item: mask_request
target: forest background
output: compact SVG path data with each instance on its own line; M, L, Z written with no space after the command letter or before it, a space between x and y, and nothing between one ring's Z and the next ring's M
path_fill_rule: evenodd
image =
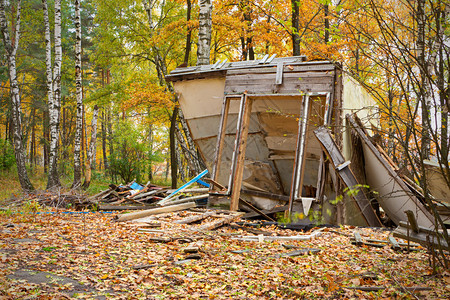
M331 60L365 86L378 102L381 123L380 140L388 153L406 174L419 183L427 195L427 188L423 161L429 159L439 162L446 181L450 187L448 113L450 106L449 72L450 50L450 5L448 0L332 0L269 1L259 0L198 0L164 0L120 1L98 0L87 1L47 0L0 1L0 24L3 42L0 46L0 179L1 199L24 190L66 187L83 188L93 193L111 182L124 183L134 180L176 186L204 168L187 129L172 86L163 77L178 66L206 64L225 59L231 61L260 59L267 54L282 56L306 55L309 60Z

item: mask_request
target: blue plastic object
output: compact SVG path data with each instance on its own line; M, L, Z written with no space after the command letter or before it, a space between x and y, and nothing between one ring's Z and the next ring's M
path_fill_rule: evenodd
M144 187L139 184L135 182L130 186L130 187L135 190L142 190Z

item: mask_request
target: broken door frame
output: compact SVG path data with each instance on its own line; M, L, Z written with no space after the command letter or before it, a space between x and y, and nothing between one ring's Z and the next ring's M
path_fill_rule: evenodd
M212 180L217 181L219 175L227 124L230 106L230 102L234 99L240 99L240 105L236 127L235 144L231 164L228 188L227 191L222 191L220 194L231 198L230 205L230 210L235 211L238 209L244 166L245 155L250 119L252 111L252 103L256 98L261 97L273 96L294 97L298 95L286 94L250 94L245 93L234 95L225 95L223 100L219 130L217 137L216 152L212 173ZM328 125L330 121L332 105L331 92L323 92L321 93L307 93L300 95L302 103L300 114L299 124L297 136L297 143L295 151L295 157L293 175L290 191L288 211L292 213L293 202L297 200L303 200L311 202L321 196L322 192L318 192L315 198L302 198L301 194L304 171L304 163L305 157L304 152L306 148L306 138L309 116L310 118L311 97L315 97L326 96L325 110L324 115L324 125ZM318 183L323 181L324 172L322 171L323 165L323 159L321 159L318 172ZM214 185L210 186L210 194L217 194L214 190Z

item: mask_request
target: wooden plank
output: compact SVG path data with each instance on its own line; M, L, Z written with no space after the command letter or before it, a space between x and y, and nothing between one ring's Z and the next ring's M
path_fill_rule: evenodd
M242 123L240 129L240 137L238 141L237 140L238 146L236 162L236 172L232 178L233 182L230 186L232 186L231 194L231 198L230 211L237 211L238 207L244 167L245 155L247 143L247 138L250 120L252 104L252 100L245 95L244 96L244 109L242 117Z
M278 54L272 54L270 57L265 63L271 63L277 55Z
M260 62L259 60L259 64L265 64L268 58L269 58L269 54L266 54L261 60Z
M168 212L172 212L189 209L189 208L196 207L196 206L195 202L188 202L190 203L186 203L175 205L169 206L156 208L142 211L133 213L124 214L116 216L116 221L121 222L135 219L142 218L152 215L155 215Z
M330 63L316 64L299 64L297 65L286 63L285 68L284 66L285 71L299 72L310 71L314 72L315 71L319 72L328 71L333 71L336 69L334 65ZM231 70L227 70L227 76L238 74L249 74L266 73L275 72L277 66L266 66L268 67L256 68L251 68Z
M263 240L272 241L305 241L310 240L321 235L324 228L320 228L308 235L283 236L263 236ZM258 241L261 236L243 236L240 238L235 238L235 239L243 241Z
M231 100L227 99L227 97L224 97L222 107L221 117L219 125L218 137L216 145L216 155L214 161L212 173L212 180L217 181L219 174L225 138L227 121L228 121L229 108ZM209 190L213 191L215 186L211 185Z
M265 76L234 76L226 79L226 88L230 86L249 86L277 84L277 74L262 74ZM283 85L290 85L292 86L296 84L325 84L332 83L334 79L334 76L303 77L300 77L301 73L291 74L286 74L278 73L278 76L282 76L283 80L282 81Z
M141 193L135 196L133 196L133 199L138 200L138 199L153 195L160 193L163 193L167 190L165 189L161 189L157 190L154 190L149 192Z
M193 196L180 199L176 200L169 200L169 202L167 202L161 205L161 206L165 206L179 204L188 202L197 200L204 199L208 198L209 194L203 194L201 195Z
M445 240L445 239L441 238L439 244L436 237L436 236L433 235L428 233L423 232L415 233L414 231L410 230L409 231L409 235L407 229L399 226L398 228L394 230L393 235L395 237L401 238L407 240L413 241L423 245L426 247L429 243L430 242L432 246L437 248L438 247L442 246L442 248L448 251L450 250L449 246Z
M337 171L337 172L348 188L352 191L357 191L356 193L352 192L350 193L350 197L355 201L366 221L369 226L382 226L382 224L372 208L369 200L366 196L360 184L359 184L348 165ZM340 165L346 162L342 154L332 138L328 130L324 127L321 127L313 131L327 155L336 169Z
M423 227L419 225L418 227L418 231L423 233L430 234L432 235L436 233L434 229L430 229L425 227ZM413 230L413 226L409 223L408 222L400 221L399 224L399 226ZM437 231L442 234L443 232L441 229ZM449 230L447 229L446 229L447 231Z
M241 129L243 121L243 117L245 110L245 105L247 101L247 96L245 91L241 96L240 101L240 103L238 115L236 123L236 130L234 144L234 148L232 153L230 174L229 178L228 191L227 193L230 195L233 188L234 178L235 180L236 167L236 163L238 155L239 148L242 131Z
M391 245L392 249L396 250L400 250L401 248L399 244L396 239L392 236L389 236L388 238L389 242Z
M210 211L202 214L189 217L179 220L178 220L173 223L180 224L189 224L206 219L207 218L210 216L214 215L216 212Z
M230 223L241 217L244 213L235 213L224 217L218 220L206 224L194 229L196 231L200 231L213 230L222 226Z
M129 206L113 205L101 204L98 206L98 210L107 211L112 211L131 210L143 210L148 209L155 206L147 205L149 206L137 205L127 205Z
M275 84L280 85L283 83L283 62L278 62L277 65L276 77Z
M314 83L309 84L307 83L298 83L294 85L288 85L286 84L278 86L272 83L273 84L262 84L252 85L226 86L224 90L224 94L240 94L246 92L249 94L286 94L294 96L295 95L302 95L306 92L328 92L332 91L333 87L333 83L314 84Z
M360 236L359 232L355 231L353 232L356 245L360 246L361 244L362 246L363 242L361 235Z

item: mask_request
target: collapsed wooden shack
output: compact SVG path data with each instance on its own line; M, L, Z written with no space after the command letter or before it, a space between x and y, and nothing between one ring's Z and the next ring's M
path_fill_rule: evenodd
M211 172L211 187L209 201L211 206L226 206L232 210L237 210L241 201L249 202L264 212L285 211L306 215L320 215L323 221L334 224L341 223L360 225L380 226L381 222L370 202L373 197L368 190L362 190L358 197L345 192L345 186L339 178L346 176L361 179L367 177L362 168L349 169L350 161L356 161L352 135L344 114L354 113L369 131L378 127L377 109L376 102L357 82L343 72L339 65L325 61L307 61L305 56L280 58L266 55L262 60L231 62L217 60L216 64L174 69L165 79L172 81L179 98L179 102L193 138L203 159ZM326 154L326 149L313 132L321 127L327 128L338 152L342 153L339 164L332 164ZM344 195L343 201L336 203L340 195ZM406 220L403 216L397 220Z

